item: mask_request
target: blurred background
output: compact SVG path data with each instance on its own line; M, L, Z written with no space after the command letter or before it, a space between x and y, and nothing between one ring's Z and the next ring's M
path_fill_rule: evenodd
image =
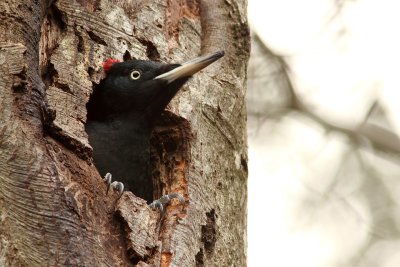
M248 127L249 147L248 266L345 267L400 267L400 77L399 73L400 51L400 2L390 0L249 0L248 14L252 32L252 52L248 70Z

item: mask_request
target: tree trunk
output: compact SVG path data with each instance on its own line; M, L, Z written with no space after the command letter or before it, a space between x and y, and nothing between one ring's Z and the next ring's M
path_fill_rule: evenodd
M69 0L5 0L0 3L0 238L0 266L245 266L246 254L247 154L244 99L247 61L249 54L249 32L246 19L246 2L239 0L198 1L192 0L169 1ZM153 149L152 153L154 186L154 199L171 192L180 192L187 200L183 208L174 200L168 208L164 218L160 220L158 211L151 210L145 201L125 191L120 199L116 192L106 193L106 186L91 161L91 148L85 132L86 106L92 92L104 76L101 65L106 58L160 60L166 62L179 62L217 50L225 50L225 57L194 76L174 99L158 123L152 137Z

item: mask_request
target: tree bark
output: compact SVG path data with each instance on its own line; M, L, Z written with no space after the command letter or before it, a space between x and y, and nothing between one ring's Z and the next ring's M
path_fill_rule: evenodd
M214 1L184 0L177 1L63 0L5 0L0 6L0 266L246 266L247 148L246 137L245 90L246 71L249 52L249 33L246 16L246 2L239 0ZM166 62L180 62L217 50L225 50L225 57L194 76L174 99L159 121L152 137L154 199L171 192L180 192L187 200L183 208L174 200L167 209L166 216L160 220L159 213L148 208L147 202L126 191L120 198L116 192L106 193L106 186L91 161L91 148L85 132L86 106L92 92L104 76L101 65L106 58L160 60Z

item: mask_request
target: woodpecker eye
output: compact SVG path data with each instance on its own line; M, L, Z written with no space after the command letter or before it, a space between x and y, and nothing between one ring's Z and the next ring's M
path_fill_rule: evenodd
M133 70L130 75L130 78L133 80L138 80L141 76L141 72L137 70Z

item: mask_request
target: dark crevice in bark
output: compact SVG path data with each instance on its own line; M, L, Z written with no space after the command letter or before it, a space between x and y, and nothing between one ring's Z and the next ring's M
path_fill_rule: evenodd
M216 215L214 209L210 210L212 211L206 213L207 220L206 225L203 225L201 229L201 239L204 244L204 246L206 253L211 254L214 250L215 245L216 241L216 232L215 219Z
M143 257L142 257L135 251L132 248L128 249L128 240L129 232L131 231L128 224L123 217L121 217L118 212L115 217L117 218L117 223L113 225L120 225L120 239L123 246L122 250L126 251L128 260L135 266L141 261L143 260Z
M58 88L65 92L70 94L72 95L74 94L73 91L68 84L59 82L59 76L57 71L55 68L53 63L49 63L46 68L44 72L42 74L42 79L46 87L53 86Z
M54 85L54 81L57 79L58 75L58 74L54 67L54 64L50 63L49 62L44 68L41 74L42 78L43 81L47 88L50 86Z
M78 26L74 27L74 31L76 36L77 36L78 40L77 46L77 50L79 53L83 53L85 52L84 41L80 31L81 30L76 27Z
M28 83L26 73L26 68L23 68L21 72L17 74L14 74L13 77L12 90L15 92L24 92Z
M126 50L123 56L123 60L125 61L132 60L132 57L129 51L127 50Z
M93 41L99 44L106 46L108 46L105 40L104 40L99 36L92 31L87 31L89 38Z
M247 160L242 154L241 159L241 165L243 170L247 173L248 173L248 167Z
M138 254L132 249L129 249L128 252L129 258L131 263L135 266L140 262L143 262L149 264L152 262L155 255L158 250L158 247L150 248L146 247L147 251L148 249L148 254L144 257L142 257Z
M61 128L52 123L55 120L53 119L51 122L47 122L47 125L45 125L45 132L56 140L58 141L68 149L72 151L80 158L90 163L91 161L92 156L92 152L91 148L85 146L79 141L65 133ZM55 111L51 110L51 112L55 113ZM52 115L55 118L56 115Z
M57 79L56 81L52 84L56 87L67 93L72 94L70 95L74 95L73 91L68 84L59 82Z
M120 239L119 237L121 247L119 248L124 251L124 255L126 255L126 262L129 262L131 264L128 266L136 266L139 262L143 262L149 264L154 260L154 258L159 250L159 247L156 245L152 247L145 246L145 253L142 251L136 251L135 248L136 246L132 244L132 240L129 239L132 235L132 231L134 231L137 229L131 229L132 225L128 223L121 212L121 210L117 210L117 214L113 217L117 219L112 224L117 226L120 235ZM139 221L142 219L136 217L135 221L131 221L131 223L136 223L140 224L142 223L146 224L148 222ZM137 210L129 211L130 212L137 212ZM138 239L144 238L135 236L135 238L140 238ZM143 229L146 233L148 229ZM139 226L143 228L143 225Z
M96 84L92 81L94 80L94 76L96 73L94 68L89 66L87 70L88 74L90 78L90 81L91 79L93 85Z
M48 10L47 14L41 25L41 33L39 45L39 59L40 71L42 79L46 87L53 84L54 79L53 75L57 74L52 63L50 63L50 59L52 55L59 45L59 40L67 30L67 25L65 22L65 18L62 14L60 10L53 4Z
M196 267L203 267L204 265L204 254L203 249L200 249L198 253L197 253L195 257L196 263Z
M66 31L67 29L67 19L65 15L57 8L55 4L53 4L49 10L49 13L52 19L52 21L56 22L56 24L61 31Z
M83 0L77 0L76 2L80 4L86 11L90 12L94 12L98 10L100 10L100 4L101 0L95 0L91 1Z
M146 53L149 59L152 60L158 60L160 59L160 55L158 51L156 46L150 41L141 38L137 38L137 39L142 45L146 46Z

